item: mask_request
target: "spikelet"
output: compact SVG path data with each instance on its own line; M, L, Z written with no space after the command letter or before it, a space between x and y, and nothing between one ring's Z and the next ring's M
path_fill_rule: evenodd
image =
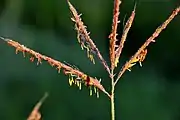
M84 74L77 76L78 75L71 73L73 72L68 71L64 71L65 74L68 74L69 78L69 84L70 86L74 85L78 87L80 91L82 88L82 84L88 87L90 91L90 96L94 95L92 94L95 93L97 97L99 97L99 93L98 89L101 88L101 90L104 89L100 83L100 81L95 78L89 77L88 75ZM98 83L99 87L95 86L96 83L96 86Z
M133 67L138 61L139 63L139 64L142 68L142 63L144 60L147 54L147 49L143 50L142 50L140 54L138 56L131 60L129 66L128 65L127 70L131 71L131 67Z
M99 80L96 79L98 78L93 78L85 74L77 75L78 74L73 74L73 72L64 70L64 73L69 76L69 84L70 86L74 85L78 87L80 91L82 87L82 84L88 87L90 92L90 96L94 95L93 94L94 92L99 99L99 92L98 90L99 88L104 89L101 85L101 83L100 85L101 79ZM67 65L72 67L73 69L78 70L79 70L75 65L71 65L68 63L64 61ZM99 87L98 89L95 85L95 84L97 85L98 83ZM93 88L95 89L92 89Z
M80 42L81 48L83 51L85 49L87 53L87 57L89 58L91 62L93 62L94 65L95 63L95 62L93 54L97 54L96 53L93 49L95 48L92 48L88 40L87 41L85 35L84 35L82 30L80 28L79 29L75 23L75 30L77 30L77 37L79 44ZM85 25L84 27L86 28Z

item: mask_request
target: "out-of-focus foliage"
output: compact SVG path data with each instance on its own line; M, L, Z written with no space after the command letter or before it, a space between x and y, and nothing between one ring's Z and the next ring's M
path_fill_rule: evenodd
M85 87L81 92L75 87L69 87L68 82L68 78L62 74L57 74L56 70L45 63L40 66L30 62L27 58L23 58L21 54L17 55L14 54L14 49L9 47L4 43L0 41L0 51L1 55L0 62L0 120L17 120L27 118L33 107L45 92L49 92L50 95L42 107L41 112L45 120L96 120L110 120L110 106L107 97L101 93L99 100L95 97L89 97L89 91ZM180 83L179 70L180 66L179 61L180 60L179 53L180 37L179 33L180 29L180 16L177 16L162 33L158 38L156 43L151 44L148 49L148 54L142 68L137 66L132 69L132 72L126 72L117 86L116 95L116 114L117 120L171 120L176 120L180 119ZM96 65L92 65L78 44L73 24L70 19L70 12L66 0L0 0L0 36L11 38L35 50L61 61L66 61L77 66L81 70L89 74L98 78L102 78L102 82L108 90L110 82L107 74L101 65L96 61ZM123 55L120 61L123 64L153 32L170 14L179 4L176 0L139 0L137 3L136 17L124 48ZM106 60L108 60L108 36L111 30L111 21L112 16L113 0L71 0L72 3L82 15L83 20L91 32L91 36L101 51ZM122 34L123 25L123 21L127 19L134 7L134 0L123 0L121 7L119 34Z

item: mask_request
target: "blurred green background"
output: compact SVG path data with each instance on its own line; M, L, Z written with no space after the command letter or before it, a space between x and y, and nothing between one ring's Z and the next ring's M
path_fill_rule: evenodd
M108 99L104 94L100 92L100 98L92 97L89 96L89 91L85 86L80 92L77 87L70 87L68 84L68 77L61 73L58 75L56 70L44 62L42 65L38 66L34 63L29 62L28 58L23 58L21 54L15 55L14 48L8 46L2 41L0 41L0 51L1 55L0 62L0 120L25 120L38 100L42 97L45 92L49 92L49 97L42 106L41 111L44 120L110 120L110 104ZM148 54L142 68L138 66L133 67L132 72L127 72L124 74L116 88L116 116L117 120L180 120L180 63L179 49L180 41L180 16L177 16L162 33L156 40L156 43L152 43L148 48ZM86 56L86 52L81 50L76 38L76 32L74 29L74 25L70 19L70 12L66 0L0 0L0 36L6 37L17 41L39 52L61 61L66 61L71 64L75 65L84 72L92 76L102 79L102 83L109 92L110 89L110 82L107 73L97 59L94 66ZM171 13L179 4L178 0L137 0L136 17L128 36L122 56L120 61L121 65L133 55L136 51L161 23L166 20ZM111 30L113 0L71 0L72 4L76 7L79 13L83 13L82 17L85 23L88 27L88 31L91 31L91 37L94 41L109 64L108 55L108 47L109 41L108 36ZM118 31L120 39L123 27L123 21L128 19L134 6L134 0L123 0L121 6L120 22Z

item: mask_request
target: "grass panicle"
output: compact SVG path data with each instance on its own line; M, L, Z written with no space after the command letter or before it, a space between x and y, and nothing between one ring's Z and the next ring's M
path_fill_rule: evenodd
M107 92L101 83L101 80L99 80L95 77L92 77L82 72L76 67L66 62L61 62L56 60L52 58L41 54L13 40L0 37L0 38L8 44L16 49L16 55L18 52L22 52L25 58L28 54L30 57L30 61L33 62L37 59L37 65L42 64L42 60L48 62L51 66L56 68L59 73L62 70L65 75L69 76L69 84L70 86L74 85L77 86L81 91L82 87L82 84L87 87L89 88L90 96L92 96L94 92L98 98L99 96L99 90L105 93L108 97L110 101L111 109L111 120L115 120L116 119L115 112L115 87L118 82L126 70L131 71L133 66L135 66L138 62L141 67L142 63L145 59L148 51L147 48L151 42L155 42L155 40L159 35L167 26L174 18L174 17L180 13L180 7L177 7L163 24L158 27L155 31L145 42L138 50L122 67L118 74L114 73L114 71L117 66L119 62L124 45L125 42L127 38L128 33L131 27L135 17L135 14L136 4L131 14L124 27L122 35L119 43L117 43L117 30L118 24L120 21L118 20L120 12L119 8L121 3L121 0L114 0L113 18L112 23L112 28L111 32L109 36L110 41L109 48L110 60L111 64L109 69L109 67L104 59L101 54L99 50L94 43L86 29L87 28L82 21L76 10L71 3L67 0L70 10L72 14L72 20L75 24L75 29L77 32L77 37L78 41L80 44L82 49L86 49L87 55L90 60L94 63L95 63L94 56L95 54L99 59L99 60L103 65L105 69L108 73L111 80L111 88L110 92ZM41 105L47 96L47 94L45 94L43 98L39 101L28 118L28 120L39 120L41 119L41 115L39 111L39 109Z

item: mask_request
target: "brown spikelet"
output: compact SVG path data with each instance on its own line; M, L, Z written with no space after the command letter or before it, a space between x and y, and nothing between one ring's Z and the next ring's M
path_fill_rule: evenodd
M43 55L33 50L26 47L15 41L8 39L6 39L2 37L0 37L0 38L6 42L11 46L13 46L16 50L16 55L18 52L22 52L24 57L26 53L30 55L31 57L30 56L30 60L32 63L35 59L36 57L37 61L37 65L41 64L43 60L48 62L52 67L56 67L56 69L58 70L58 74L62 68L64 73L64 74L69 75L75 76L75 77L80 79L86 86L87 82L87 79L86 79L88 75L86 75L86 74L82 72L77 69L74 68L59 61L55 60L50 57ZM104 88L99 81L95 78L89 76L90 78L89 85L94 86L96 87L109 96L105 89Z
M115 84L117 83L119 79L128 68L129 70L129 66L133 63L131 62L136 59L142 52L142 51L146 49L146 48L151 42L155 42L155 38L159 36L158 35L163 31L161 30L164 30L167 26L173 19L176 15L178 15L179 12L180 14L180 7L177 7L172 13L169 17L163 24L158 27L152 35L152 36L149 37L146 41L139 49L130 59L131 60L127 61L118 74L118 76L115 82Z
M119 7L121 3L121 1L119 0L114 0L114 7L113 14L112 29L110 36L109 34L110 42L110 56L111 66L111 70L113 70L115 66L115 50L117 38L116 40L117 33L117 31L118 23L121 21L118 21L119 14L120 12L119 11Z
M27 119L28 120L41 120L41 113L39 111L40 108L43 103L48 96L48 93L45 93L44 95L36 105L33 109L31 113Z
M142 68L142 62L143 62L145 58L147 53L147 49L143 50L141 52L136 58L132 59L128 67L127 66L127 70L131 71L131 67L133 67L138 61L139 63L139 64Z
M73 18L71 18L74 23L75 21L75 28L77 32L77 37L80 44L83 50L83 48L85 48L87 52L88 58L94 63L95 63L93 55L97 55L97 56L102 64L109 74L110 74L110 70L109 67L104 59L101 54L99 50L96 46L92 39L91 39L89 35L90 33L87 32L86 28L87 28L82 21L76 10L73 6L69 1L70 0L67 0L70 10L72 13Z
M117 67L117 63L118 64L121 53L124 46L125 40L126 42L127 35L130 29L134 19L135 15L136 4L134 8L134 9L131 14L131 15L126 23L124 27L123 33L121 38L120 43L118 46L118 47L115 52L115 62L114 60L115 67Z

